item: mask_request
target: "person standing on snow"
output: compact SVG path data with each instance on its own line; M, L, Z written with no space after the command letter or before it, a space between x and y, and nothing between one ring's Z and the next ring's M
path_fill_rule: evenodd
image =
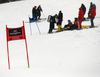
M59 11L58 15L57 19L58 17L58 24L57 22L58 27L58 31L61 31L62 27L63 15L64 14L60 11Z
M37 10L35 5L32 10L32 19L34 17L36 21L37 19Z
M79 25L80 29L82 29L82 25L81 25L84 18L84 12L80 6L79 11L78 17L79 21Z
M90 14L91 24L91 28L94 27L94 22L93 21L96 15L96 11L95 8L96 10L95 6L92 6L92 8Z
M90 14L92 7L92 3L91 1L88 13L88 17L86 18L90 18Z
M56 16L51 16L50 20L49 23L50 21L49 32L47 33L52 33L53 28L54 29L55 17Z
M90 5L88 13L88 18L87 16L88 20L90 17L90 15L92 8L93 5L95 8L96 11L96 5L91 2Z
M81 7L84 12L84 16L86 12L86 8L84 4L81 4ZM84 19L82 20L85 20L85 16Z
M40 5L39 5L37 9L37 14L39 20L41 16L41 11L43 11Z
M81 4L81 7L84 12L84 16L86 12L86 8L84 4Z

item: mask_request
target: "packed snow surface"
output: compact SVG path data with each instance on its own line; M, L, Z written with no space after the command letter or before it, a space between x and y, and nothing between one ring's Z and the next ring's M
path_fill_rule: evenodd
M1 4L0 5L0 67L0 77L100 77L100 26L100 0L23 0L21 1L12 2ZM48 34L49 26L49 22L48 24L47 20L40 22L37 23L39 27L41 34L39 34L36 24L36 23L32 23L31 25L32 29L32 34L31 36L29 23L26 23L29 21L28 16L32 17L32 7L35 6L41 5L43 9L42 15L41 18L47 18L49 14L50 15L55 15L56 13L57 15L60 10L62 11L64 16L62 26L66 25L69 18L73 22L75 17L78 17L79 8L83 2L87 8L86 12L85 17L87 17L88 10L90 5L90 1L91 2L95 3L97 8L96 11L96 16L94 20L95 25L99 27L98 28L94 28L78 30L68 31L59 32L59 33ZM9 70L8 67L7 50L6 31L6 25L10 28L14 28L19 27L23 25L22 21L25 21L25 29L27 41L29 57L30 68L28 68L27 61L26 51L25 42L24 40L11 41L7 44L9 44L9 48L10 64L11 68ZM83 25L90 25L90 21L86 21L81 24ZM57 27L56 24L55 27Z

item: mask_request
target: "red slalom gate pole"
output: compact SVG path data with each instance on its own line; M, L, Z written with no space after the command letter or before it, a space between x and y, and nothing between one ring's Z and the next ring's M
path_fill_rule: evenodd
M25 38L26 50L27 56L28 68L30 67L29 64L29 58L28 53L27 42Z
M7 44L7 49L8 61L8 67L10 70L10 61L9 56L9 52L8 41Z
M25 35L25 44L26 44L27 63L28 63L28 68L31 66L29 65L28 47L27 47L27 40L26 40L26 35ZM23 21L23 26L24 26L24 21ZM25 30L25 27L24 27L24 30ZM26 32L24 31L24 32ZM25 34L25 33L24 34Z
M8 36L7 39L7 50L8 62L8 67L10 70L10 64L9 53L8 41ZM7 24L6 26L6 37L8 33L7 28Z

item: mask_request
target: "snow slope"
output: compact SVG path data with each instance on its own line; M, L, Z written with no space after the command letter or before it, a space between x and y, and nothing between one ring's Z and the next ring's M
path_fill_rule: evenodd
M2 4L0 4L0 67L0 77L100 77L100 27L96 28L87 29L70 31L66 31L58 33L52 34L47 34L47 33L49 29L49 22L45 21L38 23L39 29L40 27L41 34L39 34L38 30L35 23L32 23L32 35L30 34L30 30L29 23L25 23L26 36L27 40L29 55L30 64L30 68L27 68L27 62L25 45L25 41L23 40L13 41L9 42L10 60L11 69L8 69L7 53L6 36L6 25L8 25L8 27L17 27L22 26L22 21L28 21L28 15L32 16L31 11L33 6L37 6L40 5L42 6L44 15L42 13L42 18L46 17L49 15L53 15L57 14L61 9L64 15L63 24L63 26L66 24L68 19L74 21L74 17L78 17L78 10L81 5L82 2L86 5L87 11L85 17L87 17L87 15L89 7L90 2L92 2L96 4L97 8L97 13L96 17L94 21L95 25L96 25L100 26L100 4L99 6L100 1L98 0L41 0L43 1L37 0L25 0L21 1L13 2ZM84 25L90 25L90 21L88 21L81 23Z

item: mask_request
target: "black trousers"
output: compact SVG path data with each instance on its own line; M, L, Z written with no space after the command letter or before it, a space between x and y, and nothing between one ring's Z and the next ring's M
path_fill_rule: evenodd
M54 23L52 22L50 22L49 32L47 33L52 33L52 31L54 28Z
M94 27L94 21L93 23L94 17L90 17L91 21L91 27Z

